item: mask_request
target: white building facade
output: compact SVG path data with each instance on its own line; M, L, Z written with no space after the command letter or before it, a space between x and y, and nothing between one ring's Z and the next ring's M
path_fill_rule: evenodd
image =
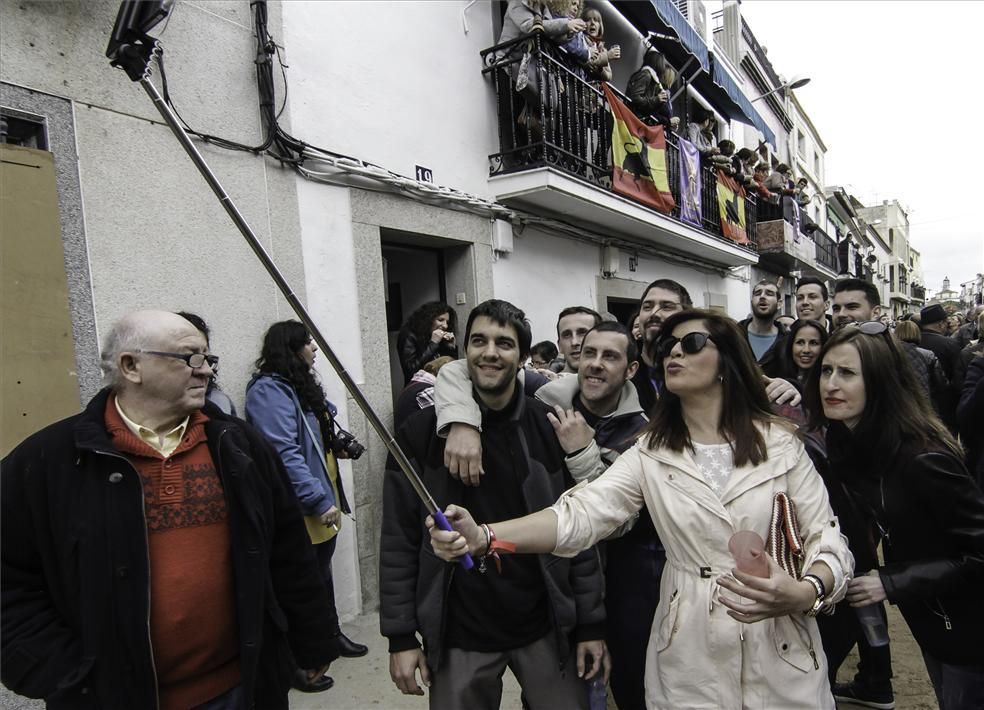
M483 72L482 51L496 44L503 4L464 2L270 2L268 28L286 68L274 71L281 129L323 152L304 161L305 176L270 157L198 141L202 153L384 422L391 425L394 394L403 386L392 347L399 324L424 301L443 300L454 305L462 325L471 307L492 296L512 301L528 313L535 340L555 339L556 314L567 305L584 305L625 318L634 310L646 284L659 277L677 280L688 289L698 307L716 307L739 319L747 315L751 273L759 254L713 233L713 219L699 228L641 206L579 176L546 166L491 175L489 156L501 152L496 92ZM118 2L4 3L0 4L0 109L42 128L44 152L52 152L64 262L50 265L65 278L73 363L59 377L86 402L98 389L98 343L111 322L130 310L149 307L196 311L213 327L212 351L222 356L221 385L239 406L267 326L294 315L143 92L103 57ZM159 34L166 61L169 97L191 129L254 147L267 135L257 105L255 22L247 2L179 2ZM340 422L369 447L364 458L341 466L355 518L345 523L335 558L337 603L343 619L377 605L377 555L385 449L327 365L318 365L327 391L340 410ZM601 3L610 42L623 44L613 83L620 89L640 63L645 22L666 33L679 19L663 14L639 17L634 3ZM742 123L727 115L747 110L699 77L681 95L717 111L723 136L752 147L767 137L745 115ZM742 90L740 72L734 62L725 71ZM40 426L58 417L39 411L31 420ZM811 173L805 160L821 196L822 166Z

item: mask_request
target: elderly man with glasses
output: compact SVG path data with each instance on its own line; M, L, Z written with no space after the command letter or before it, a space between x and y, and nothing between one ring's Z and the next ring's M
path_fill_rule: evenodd
M109 330L101 359L107 385L79 414L49 426L25 440L2 461L2 682L17 693L47 700L49 707L154 708L286 708L293 662L323 674L339 654L330 631L338 625L320 600L326 595L292 489L277 453L249 426L206 402L206 388L219 359L208 353L205 335L182 316L158 310L128 314Z

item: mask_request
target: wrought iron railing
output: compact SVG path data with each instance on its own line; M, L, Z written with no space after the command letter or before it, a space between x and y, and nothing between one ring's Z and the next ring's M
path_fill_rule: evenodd
M491 176L545 167L557 169L606 190L612 190L611 113L600 83L589 79L567 59L566 54L537 32L483 50L483 73L492 83L496 96L499 151L489 156ZM701 171L701 229L723 240L718 203L716 174L705 166ZM670 190L677 205L669 216L685 224L692 224L680 219L680 155L677 135L667 130L666 139L667 174ZM755 196L748 194L746 198L746 233L754 245L757 210ZM629 107L632 102L610 84L610 89ZM517 91L517 79L524 75L525 87Z
M816 244L816 259L817 263L836 272L838 268L838 264L836 243L833 238L828 235L821 229L817 227L813 234L813 238Z

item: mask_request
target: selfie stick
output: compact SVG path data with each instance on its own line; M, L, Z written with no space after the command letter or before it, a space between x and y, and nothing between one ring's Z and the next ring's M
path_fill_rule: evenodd
M121 66L133 81L138 81L151 99L164 120L180 143L282 293L299 319L305 326L346 388L387 448L439 528L448 531L453 529L407 457L344 367L259 240L220 183L173 112L150 80L150 60L159 53L159 43L138 29L138 38L151 44L127 43L116 47L111 43L107 53L113 66ZM475 565L468 554L458 559L465 569L470 569ZM128 4L124 2L117 20L118 26ZM116 26L113 37L119 36L121 27Z

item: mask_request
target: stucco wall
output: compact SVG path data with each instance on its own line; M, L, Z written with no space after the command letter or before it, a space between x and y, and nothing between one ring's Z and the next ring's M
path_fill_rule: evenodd
M213 350L222 357L221 384L239 406L265 327L289 314L289 309L240 235L139 86L108 64L104 52L119 4L116 0L70 1L58 2L0 2L0 41L3 51L0 80L72 100L91 287L91 302L98 336L125 311L147 307L193 310L203 316L213 328ZM185 120L196 129L247 143L261 141L254 68L255 49L248 3L215 1L205 3L179 2L162 35L171 96ZM271 160L205 147L200 148L222 183L303 300L304 285L294 176ZM279 35L278 4L271 5L271 31ZM77 346L92 349L91 341Z

